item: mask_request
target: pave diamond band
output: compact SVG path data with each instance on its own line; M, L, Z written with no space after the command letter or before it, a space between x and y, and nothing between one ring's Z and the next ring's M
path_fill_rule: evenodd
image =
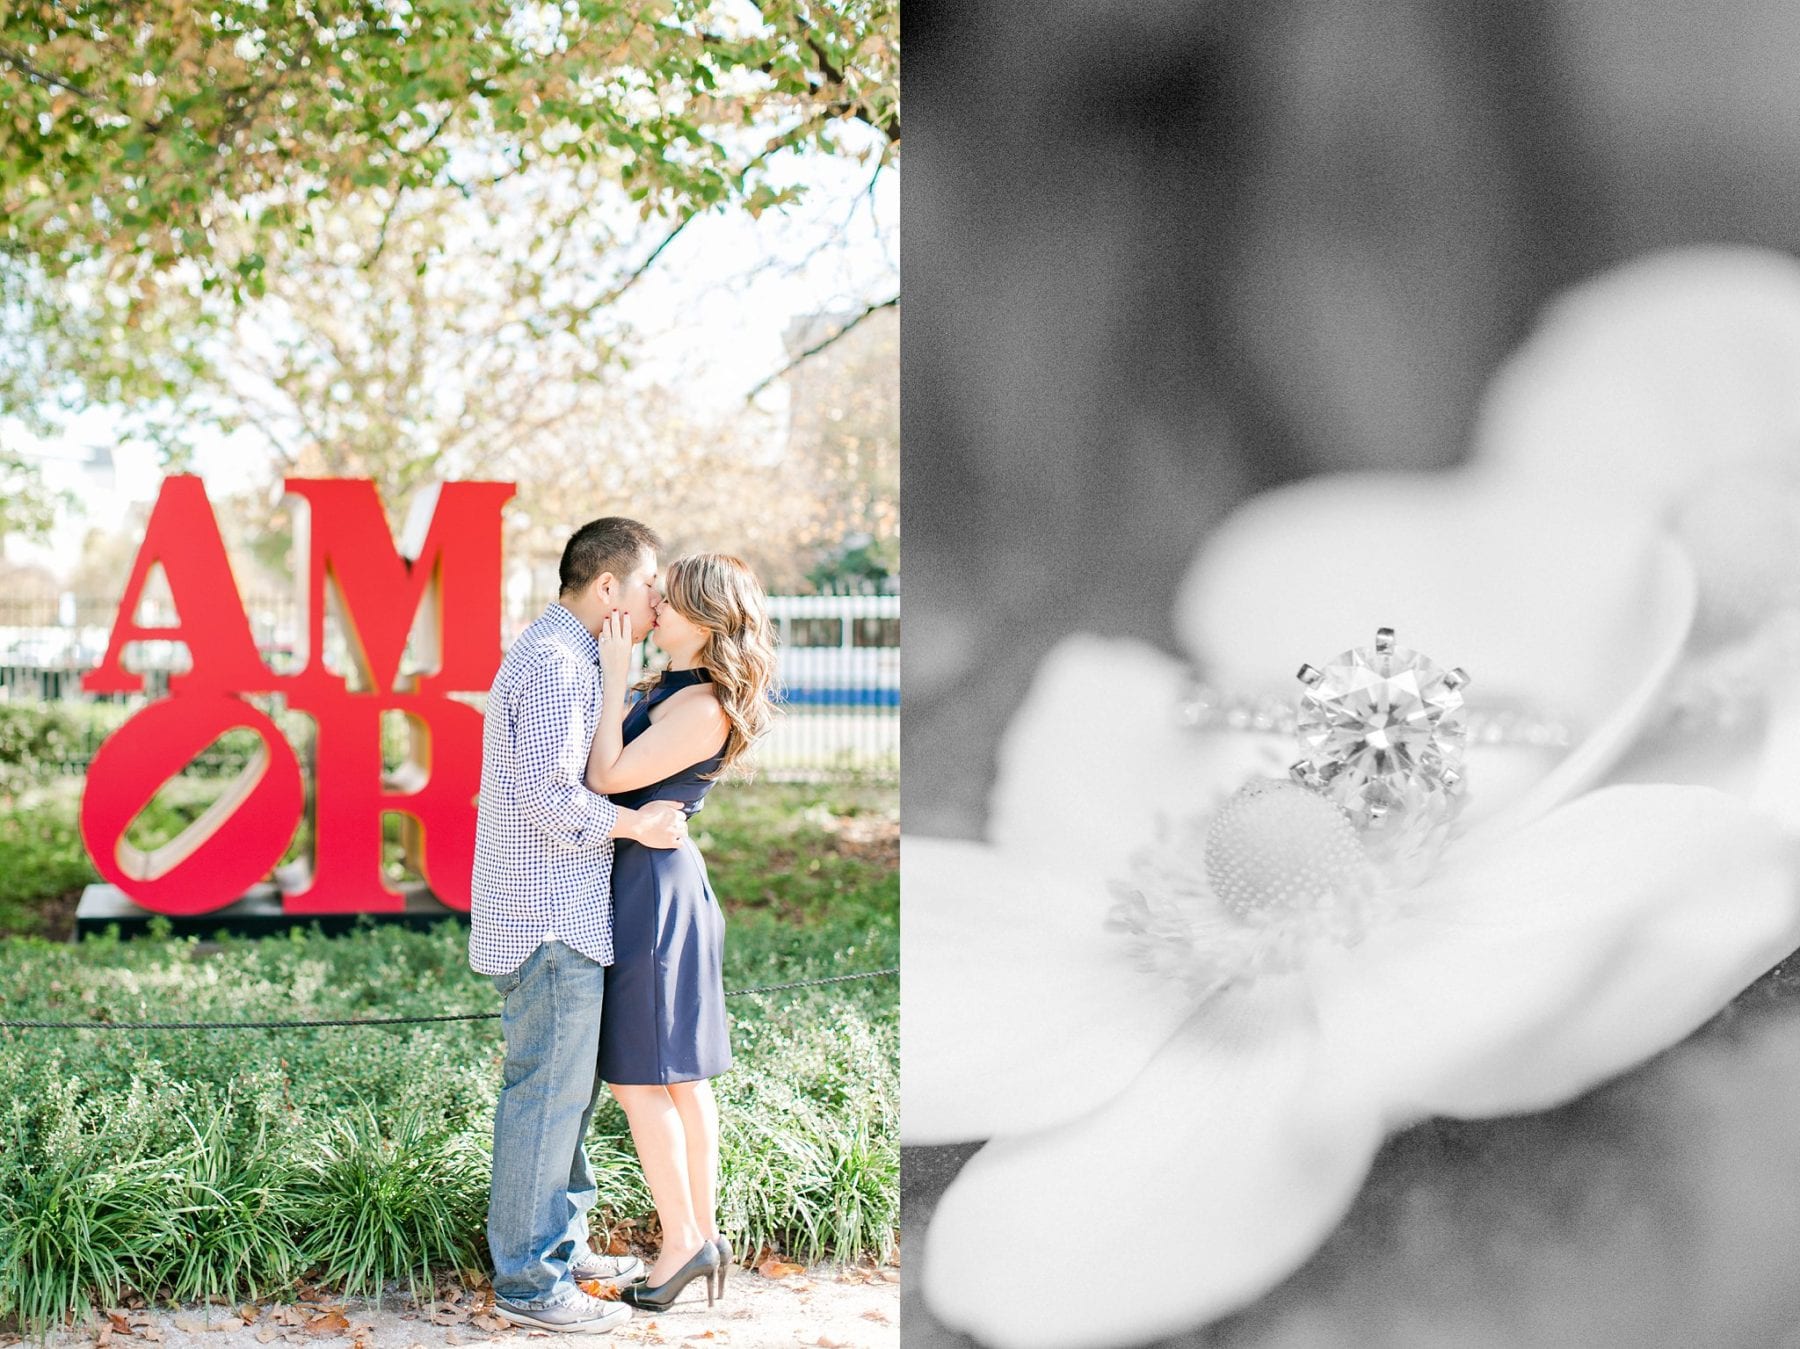
M1249 731L1293 736L1297 732L1298 710L1294 698L1270 693L1256 695L1230 694L1196 682L1186 690L1175 711L1177 724L1186 729ZM1565 750L1573 744L1574 730L1565 722L1550 718L1523 704L1516 707L1491 702L1465 710L1466 742L1470 745L1508 745Z

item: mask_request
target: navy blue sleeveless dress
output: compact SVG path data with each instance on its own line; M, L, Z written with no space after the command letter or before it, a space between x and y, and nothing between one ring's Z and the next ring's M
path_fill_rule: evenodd
M711 1078L731 1067L722 973L724 918L709 882L703 857L690 837L675 849L653 849L625 839L616 842L612 876L614 963L606 969L598 1068L602 1081L620 1084L664 1084ZM719 768L722 752L657 783L611 796L618 805L636 808L657 800L680 801L691 818L713 784L701 776ZM711 679L705 670L665 671L660 683L629 708L622 725L623 743L629 743L650 726L650 709L679 690Z

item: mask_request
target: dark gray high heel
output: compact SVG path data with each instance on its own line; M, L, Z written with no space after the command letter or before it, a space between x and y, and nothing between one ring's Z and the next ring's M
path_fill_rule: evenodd
M620 1299L634 1307L650 1310L666 1310L693 1279L705 1276L709 1308L714 1302L714 1277L719 1267L719 1254L712 1242L706 1242L683 1266L662 1285L651 1287L646 1282L634 1283L620 1290Z
M712 1277L717 1295L722 1297L727 1273L733 1261L733 1250L723 1234L712 1240L711 1244L719 1258L719 1265Z

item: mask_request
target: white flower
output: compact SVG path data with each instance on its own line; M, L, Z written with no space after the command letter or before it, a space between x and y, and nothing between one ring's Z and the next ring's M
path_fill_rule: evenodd
M1535 750L1471 745L1466 828L1417 887L1380 896L1343 923L1292 912L1284 958L1195 974L1174 927L1114 912L1159 883L1144 851L1160 836L1175 849L1247 777L1280 772L1292 748L1255 734L1179 732L1171 719L1185 677L1181 663L1141 644L1072 637L1047 658L1004 740L984 844L908 837L903 848L903 1134L910 1143L992 1138L946 1190L930 1228L922 1274L926 1298L945 1321L997 1346L1109 1345L1173 1333L1245 1305L1301 1263L1342 1216L1386 1132L1431 1114L1474 1116L1539 1109L1567 1099L1678 1041L1800 941L1800 909L1782 836L1738 802L1704 787L1620 786L1585 794L1636 734L1683 643L1694 604L1689 570L1638 513L1585 507L1577 514L1471 491L1462 477L1317 479L1249 502L1208 543L1178 604L1176 629L1213 683L1251 691L1393 626L1403 643L1472 672L1478 689L1529 696L1576 719L1589 733L1560 763ZM1081 1312L1062 1255L1099 1212L1122 1290L1097 1318ZM1168 914L1209 902L1191 859L1147 899ZM1161 960L1151 939L1161 931L1177 940Z
M1470 480L1495 493L1553 498L1562 503L1633 501L1666 521L1695 564L1701 592L1696 641L1676 679L1675 699L1708 734L1652 735L1619 767L1619 781L1702 781L1743 796L1800 836L1800 506L1800 262L1779 252L1743 246L1703 246L1659 252L1610 271L1557 299L1529 339L1491 382L1478 417Z

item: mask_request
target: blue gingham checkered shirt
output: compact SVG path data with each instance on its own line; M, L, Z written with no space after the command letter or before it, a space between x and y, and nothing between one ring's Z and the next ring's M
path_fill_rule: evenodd
M596 639L570 611L555 603L516 640L501 664L487 700L473 870L469 963L476 971L493 976L514 970L546 940L557 939L601 964L613 963L611 877L617 806L585 787L584 773L600 705L601 680Z

